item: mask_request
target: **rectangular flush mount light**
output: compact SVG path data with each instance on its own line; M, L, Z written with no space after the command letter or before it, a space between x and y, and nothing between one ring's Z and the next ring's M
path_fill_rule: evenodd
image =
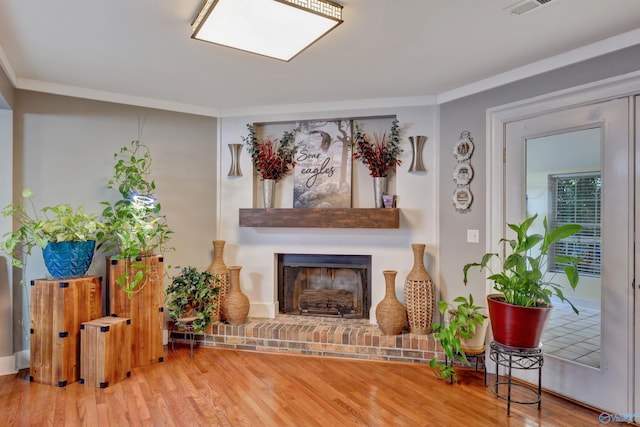
M286 61L290 60L307 47L337 26L342 23L342 6L323 0L206 0L192 23L192 38L206 41Z

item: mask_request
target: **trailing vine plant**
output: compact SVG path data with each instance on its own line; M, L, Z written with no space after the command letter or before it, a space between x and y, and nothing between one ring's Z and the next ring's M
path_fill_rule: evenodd
M195 333L199 334L203 333L207 326L211 323L216 306L215 300L220 290L220 281L218 277L206 271L200 272L194 267L189 266L181 269L181 273L173 278L171 283L166 289L165 294L168 300L167 305L170 317L178 327L183 327L186 325L180 321L187 317L195 317L192 323Z
M459 296L452 301L458 304L455 306L443 300L438 302L438 309L442 317L442 322L434 323L433 328L433 335L436 340L442 346L449 363L441 363L436 358L432 358L429 363L435 374L445 379L450 379L452 382L457 380L457 376L453 366L455 362L456 358L462 363L468 365L469 363L466 354L463 349L461 339L471 339L476 332L476 328L483 325L486 317L479 311L482 307L474 305L473 297L469 293L469 297ZM444 319L448 314L448 324Z
M151 275L158 274L153 263L147 258L157 250L162 254L172 249L168 245L172 232L167 223L166 216L161 213L161 205L152 194L156 188L155 182L149 179L152 161L149 147L135 139L129 146L123 146L114 156L114 177L108 181L108 188L117 190L123 198L113 203L107 201L101 202L105 206L102 215L106 230L98 235L98 248L102 248L106 253L117 251L111 258L125 260L125 271L115 280L129 297L134 293L141 291Z

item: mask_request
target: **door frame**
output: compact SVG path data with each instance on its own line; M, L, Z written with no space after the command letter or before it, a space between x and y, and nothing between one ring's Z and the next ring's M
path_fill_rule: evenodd
M505 183L504 144L506 123L528 119L544 114L602 102L617 98L631 96L640 94L640 71L636 72L591 83L516 102L490 108L486 112L486 132L487 148L486 167L487 171L486 184L487 209L486 216L486 252L491 253L499 252L498 240L503 237L505 229L505 206L504 187ZM626 358L627 362L627 372L633 373L633 380L628 382L626 407L637 410L640 408L640 366L635 366L633 354L640 355L640 332L630 324L627 340L635 345L629 345L629 353ZM634 305L635 297L629 301L629 306L631 322L640 317L640 307ZM634 163L636 176L640 172L640 158L637 149ZM640 267L640 261L629 262L629 277L633 277L634 263ZM636 216L631 220L640 225L640 214L636 208ZM629 239L629 253L633 253L635 241ZM492 293L492 285L487 280L486 293ZM636 193L640 193L640 187L636 187ZM630 119L630 127L635 123ZM639 322L635 320L636 327Z
M0 362L0 375L14 374L20 369L16 365L16 357L14 347L14 331L16 323L13 305L15 303L13 287L12 265L9 258L5 256L0 256L0 305ZM0 151L3 155L0 159L0 206L5 206L13 202L13 110L4 107L6 102L0 93ZM12 230L12 217L1 217L0 222L0 236Z

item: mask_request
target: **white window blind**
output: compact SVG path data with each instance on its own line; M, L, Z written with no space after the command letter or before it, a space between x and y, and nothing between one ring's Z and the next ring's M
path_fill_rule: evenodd
M578 266L579 273L591 276L600 276L601 250L601 179L600 172L591 172L576 174L561 174L549 176L550 214L549 226L553 229L563 224L574 223L582 225L582 231L554 245L550 250L549 267L550 271L563 271L562 266L555 261L556 255L565 255L578 256L583 260Z

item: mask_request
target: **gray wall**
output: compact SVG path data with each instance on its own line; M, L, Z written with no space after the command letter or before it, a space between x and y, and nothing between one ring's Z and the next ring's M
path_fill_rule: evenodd
M12 85L2 67L0 67L0 109L9 109L13 106L14 100L14 89Z
M204 270L212 260L212 240L216 238L216 225L217 122L215 118L18 90L15 95L14 174L13 194L18 198L22 188L32 188L37 207L66 203L76 206L81 205L88 211L102 212L100 201L115 201L120 197L118 192L106 188L107 181L113 176L114 154L123 146L138 138L138 119L146 118L140 139L150 147L153 161L151 174L157 185L157 195L174 234L170 244L176 249L166 255L165 266L182 266L193 265ZM14 289L19 290L14 295L14 352L29 348L19 323L21 319L28 320L28 295L19 285L20 273L14 275ZM40 251L36 250L29 260L25 273L26 282L47 276ZM104 276L104 254L98 253L88 274Z
M147 117L141 139L151 147L154 162L153 176L158 183L158 195L169 218L169 223L176 233L172 243L177 250L167 256L169 265L193 265L204 268L211 260L211 242L216 236L216 191L218 160L216 156L216 119L212 118L18 90L14 90L4 73L0 71L0 93L8 105L14 108L14 132L13 192L17 195L23 187L33 188L39 206L65 202L84 205L88 210L100 210L99 202L117 197L114 191L106 189L106 182L112 175L113 155L119 148L138 136L138 117ZM484 296L484 280L480 274L474 274L468 290L462 285L462 266L467 262L479 260L486 248L485 229L487 207L485 203L486 109L491 107L630 72L640 70L640 45L587 61L441 105L438 173L440 178L439 237L440 274L438 285L442 298L448 299L472 291L477 301L482 301ZM455 214L450 197L454 187L452 172L456 163L452 153L461 131L471 131L476 149L472 159L475 175L471 184L474 200L470 214ZM29 348L18 321L27 318L24 314L27 309L26 295L17 283L19 274L14 279L14 352ZM46 274L39 253L30 262L25 275L27 280L42 277ZM480 229L479 244L466 243L466 229ZM90 274L104 275L104 262L99 253ZM0 348L0 355L8 352Z
M450 300L459 295L467 295L471 290L477 303L484 301L485 289L484 275L476 271L470 277L470 282L466 289L463 284L462 268L465 263L479 261L486 250L486 211L493 208L486 206L486 111L489 108L628 73L640 70L640 45L615 52L497 88L440 105L440 198L440 289L442 298ZM455 187L452 178L452 172L456 162L452 154L461 132L466 130L470 131L476 148L472 158L474 173L471 189L474 199L470 214L459 214L454 211L451 200L451 195ZM480 229L480 240L478 244L466 242L466 229Z

